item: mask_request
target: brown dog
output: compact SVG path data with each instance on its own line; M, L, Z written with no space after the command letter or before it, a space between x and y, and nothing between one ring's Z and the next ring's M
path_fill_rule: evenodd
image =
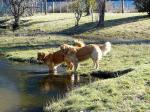
M89 58L93 58L92 59L95 67L95 64L97 69L99 65L99 63L98 65L99 60L109 52L110 52L111 48L111 43L109 42L104 43L106 44L101 44L99 45L93 44L85 46L84 43L82 47L75 47L68 45L65 44L60 46L61 50L65 50L63 51L68 53L67 54L65 58L66 59L69 61L71 61L74 65L75 72L78 66L78 62L85 60Z
M103 56L107 56L105 55L111 51L111 43L110 42L106 42L103 44L95 44L93 45L98 45L102 52ZM75 42L76 46L84 47L86 45L82 42L83 43L78 43L78 41ZM68 45L67 47L69 47ZM70 47L72 47L71 45ZM80 45L79 46L79 44L80 44ZM80 46L81 45L83 46Z
M65 52L67 52L67 56L66 54L65 59L66 59L72 63L73 63L74 67L75 72L76 71L78 66L78 62L83 61L89 58L91 58L93 61L95 67L95 64L97 69L99 65L99 63L98 65L100 59L102 58L102 52L99 47L98 45L92 45L94 44L84 46L84 47L77 48L70 46L63 44L65 45L63 45L60 47L62 51L63 50Z
M40 61L41 61L48 65L49 69L49 72L53 72L54 70L54 68L55 66L64 62L66 62L67 66L68 69L72 69L73 67L73 63L69 60L66 58L65 59L66 53L64 50L59 50L53 53L45 54L47 53L39 52L37 55L37 60ZM84 45L82 44L84 43L77 41L79 42L75 42L76 46L72 46L72 48L75 47L75 48L79 48ZM66 46L68 45L66 44L65 44ZM68 46L70 46L69 44Z
M68 62L66 58L65 60L65 55L63 51L62 50L58 50L60 51L57 51L53 53L45 54L47 53L39 52L37 55L37 60L40 61L41 61L48 65L49 69L49 72L53 72L54 71L54 67L59 64L65 62L66 62L68 69L72 69L73 66L69 60Z

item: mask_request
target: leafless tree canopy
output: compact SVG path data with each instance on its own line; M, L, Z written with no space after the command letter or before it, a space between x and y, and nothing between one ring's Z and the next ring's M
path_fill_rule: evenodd
M28 12L29 15L31 15L32 11L31 9L34 2L39 1L37 0L6 0L5 2L8 6L13 17L14 17L14 21L13 28L14 29L18 27L19 27L19 25L20 17L27 12Z

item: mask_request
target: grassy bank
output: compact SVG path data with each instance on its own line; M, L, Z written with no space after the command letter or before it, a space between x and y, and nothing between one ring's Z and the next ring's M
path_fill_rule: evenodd
M74 27L74 14L50 14L46 16L36 15L37 16L23 18L21 22L21 28L14 32L7 29L0 28L0 54L4 54L8 59L23 62L29 62L36 59L37 51L52 52L58 50L60 45L64 43L73 44L74 39L72 36L78 37L87 43L101 43L107 40L115 42L119 40L125 41L128 40L150 40L150 19L144 14L135 13L117 14L108 14L107 12L106 16L105 27L101 29L95 27L97 22L91 22L91 17L82 17L79 27ZM49 110L56 111L82 111L86 110L105 111L127 111L150 111L150 101L150 88L149 90L150 82L149 78L150 74L150 44L146 44L139 41L139 43L132 42L129 44L113 44L111 53L102 59L99 70L104 71L114 72L125 69L129 68L133 68L133 71L124 75L124 76L113 79L101 80L82 87L76 89L68 93L67 97L63 99L53 103L48 106ZM81 63L77 73L81 74L84 73L88 73L94 71L91 60L88 60ZM10 22L9 20L6 22Z
M41 51L48 52L53 52L59 49L59 46L64 43L74 44L73 43L74 38L63 36L43 36L42 38L38 37L16 37L10 38L12 37L1 37L0 40L0 52L6 54L7 58L13 60L23 62L28 62L34 60L36 60L37 54L37 52ZM149 63L150 47L148 44L136 45L135 46L134 43L130 45L123 44L119 44L113 45L111 53L107 56L103 58L103 59L100 63L100 69L103 70L116 70L126 68L128 68L132 66L138 66L147 62L148 61ZM93 62L91 60L87 60L87 61L81 63L80 68L78 71L81 73L86 73L90 71L92 71L95 69L92 69L92 64L88 64ZM89 41L85 39L84 41L87 42L92 42L94 41ZM113 63L113 67L112 65Z
M97 112L102 111L107 112L105 111L120 112L148 112L150 109L150 82L149 78L150 68L150 64L145 64L139 66L135 68L135 70L121 77L113 79L101 80L98 81L79 88L70 92L65 99L60 100L51 104L46 108L44 108L49 110L50 111L95 111Z
M91 17L89 16L85 16L81 18L79 27L74 27L75 21L74 16L75 15L71 13L69 14L62 13L64 14L49 14L45 16L46 15L37 15L30 17L26 17L21 19L21 28L19 29L15 32L13 32L7 29L4 29L0 28L0 34L9 35L28 35L33 36L39 34L45 35L46 34L63 34L84 37L84 36L89 37L101 39L150 39L150 23L150 19L145 15L147 14L137 13L127 13L123 14L117 13L106 13L105 22L105 27L101 29L97 28L96 29L97 14L94 14L94 22L91 22ZM0 18L1 22L4 18ZM10 20L6 22L6 23L10 23Z

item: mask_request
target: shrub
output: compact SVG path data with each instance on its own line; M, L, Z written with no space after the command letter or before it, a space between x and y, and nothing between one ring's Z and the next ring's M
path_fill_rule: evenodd
M147 12L150 17L150 0L135 0L135 4L137 9L138 9L139 12Z

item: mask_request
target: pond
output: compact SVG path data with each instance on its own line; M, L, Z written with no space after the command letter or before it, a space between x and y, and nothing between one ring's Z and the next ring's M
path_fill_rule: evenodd
M0 61L0 110L3 112L31 112L41 112L43 109L43 104L44 106L47 101L50 101L57 100L64 97L68 91L69 91L77 87L84 85L98 79L88 76L82 76L76 75L69 73L57 74L53 75L48 73L47 67L43 65L38 65L24 64L11 62L1 58Z

